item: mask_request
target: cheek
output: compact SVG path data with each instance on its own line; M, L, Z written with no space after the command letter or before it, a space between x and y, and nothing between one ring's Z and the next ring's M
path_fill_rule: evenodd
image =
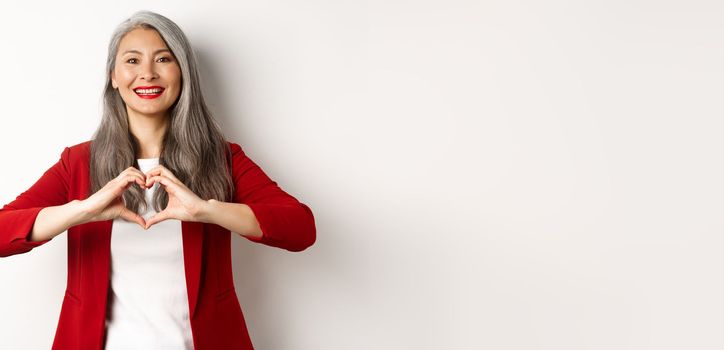
M135 74L134 72L126 69L118 69L115 71L115 75L117 82L118 82L122 85L126 85L134 80Z
M181 87L181 77L180 72L176 71L171 71L169 75L167 75L169 83L169 85L173 87L174 93L177 97L180 93Z
M163 76L165 76L169 82L171 84L175 86L180 86L181 76L180 67L179 69L178 65L174 65L174 66L167 67L167 68L164 72Z

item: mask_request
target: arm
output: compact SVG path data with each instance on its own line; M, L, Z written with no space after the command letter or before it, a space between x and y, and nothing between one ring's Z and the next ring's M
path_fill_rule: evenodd
M232 164L232 176L235 186L233 203L210 200L202 210L203 221L217 224L241 235L252 241L292 251L301 251L312 245L316 239L316 229L313 214L309 207L284 191L264 173L262 169L249 158L245 154L239 145L231 142Z
M206 202L208 204L200 210L199 218L201 222L216 224L241 235L256 241L262 238L263 234L259 224L252 210L248 205L239 203L232 203L219 201L211 199Z
M72 205L64 206L68 201L68 186L70 177L69 156L70 150L67 146L62 153L60 159L52 166L27 190L21 194L13 201L3 206L0 210L0 257L8 256L27 252L38 246L48 242L53 236L54 231L61 229L69 221L67 217L63 220L58 220L58 216L70 215ZM33 235L34 228L39 235L33 240L28 239ZM35 222L42 210L42 222Z
M31 232L28 236L28 240L34 242L46 242L73 226L87 222L85 211L81 207L81 200L74 200L63 205L47 207L40 210L36 218Z

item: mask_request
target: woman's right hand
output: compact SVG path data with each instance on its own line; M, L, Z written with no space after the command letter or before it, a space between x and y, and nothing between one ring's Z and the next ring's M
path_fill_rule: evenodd
M145 229L145 221L143 217L125 207L122 199L122 195L131 184L138 183L141 188L146 189L146 177L141 171L133 167L129 167L91 196L81 201L81 206L87 217L83 222L89 222L109 220L121 218L131 222L135 222Z

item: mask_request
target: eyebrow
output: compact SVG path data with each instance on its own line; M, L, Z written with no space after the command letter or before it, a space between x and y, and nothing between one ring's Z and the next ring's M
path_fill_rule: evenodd
M141 52L137 50L133 49L129 49L131 50L127 50L122 54L124 55L128 53L132 53L141 54ZM166 49L157 49L153 54L155 55L161 52L167 52L171 53L170 50Z

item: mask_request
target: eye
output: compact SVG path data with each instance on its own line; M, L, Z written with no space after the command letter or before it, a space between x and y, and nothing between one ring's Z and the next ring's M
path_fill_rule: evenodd
M159 58L160 59L164 59L168 62L171 62L171 59L168 57L164 57L166 56Z
M135 58L129 58L131 59L127 59L126 62L129 63L134 63L132 62L128 62L132 60L138 60Z

